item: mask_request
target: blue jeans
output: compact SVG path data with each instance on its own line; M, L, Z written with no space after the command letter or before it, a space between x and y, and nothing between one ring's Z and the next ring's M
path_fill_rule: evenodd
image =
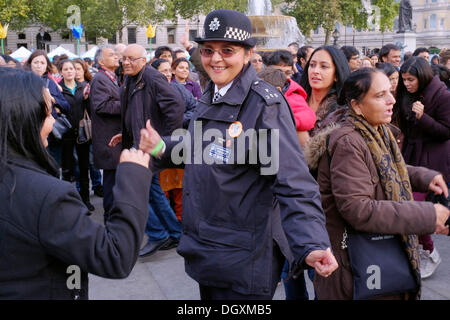
M182 227L168 201L159 183L159 175L155 174L153 177L150 190L149 201L149 214L145 231L150 241L159 241L165 239L169 236L176 239L180 238L182 231Z

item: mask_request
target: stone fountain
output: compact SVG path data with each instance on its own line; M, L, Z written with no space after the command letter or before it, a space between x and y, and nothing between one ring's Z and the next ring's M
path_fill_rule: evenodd
M248 16L252 23L252 37L257 38L256 50L267 51L282 49L286 49L290 43L295 42L302 46L304 42L304 37L298 28L296 19L293 17L281 15L272 15L272 9L271 0L248 0Z

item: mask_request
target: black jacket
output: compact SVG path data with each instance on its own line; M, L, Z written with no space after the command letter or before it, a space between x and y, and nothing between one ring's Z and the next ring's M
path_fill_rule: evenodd
M269 295L274 281L272 276L277 265L280 269L284 260L277 255L276 243L291 264L304 267L304 260L311 251L330 247L317 183L310 174L298 141L293 116L288 103L277 89L257 77L255 69L249 63L226 94L216 103L211 103L215 88L211 81L196 107L188 130L190 134L183 137L186 148L183 184L183 233L177 250L185 259L186 272L202 285L231 288L235 291L248 295ZM240 140L226 135L232 124L238 121L243 125L240 137L249 140L238 154ZM174 160L171 150L178 154L180 143L169 138L164 138L167 148L161 161ZM223 137L209 138L202 135L209 129L216 129ZM265 161L266 152L258 146L272 152L272 161ZM266 141L263 136L269 129L277 129L269 134ZM194 136L200 136L201 140L194 142ZM274 138L279 132L279 139Z
M121 132L121 108L119 90L119 86L112 81L105 73L100 70L92 79L89 98L90 102L92 126L92 146L94 166L99 169L103 169L112 170L116 168L119 161L121 149L121 143L114 147L109 147L108 145L112 137Z
M88 215L88 211L74 186L49 175L34 162L20 157L11 157L10 169L0 185L0 272L0 299L88 299L88 272L107 278L124 278L130 273L136 261L148 215L148 196L151 177L151 171L141 166L131 163L122 163L118 166L114 191L115 205L105 227L95 222ZM78 266L81 270L81 289L68 290L67 284L70 275L67 268L72 265Z
M405 124L400 128L403 128L404 138L402 146L402 153L406 163L415 166L420 166L435 170L442 173L446 182L450 182L450 108L449 104L450 98L450 93L447 89L445 84L436 75L424 90L422 98L418 99L424 106L424 112L421 118L417 119L412 109L412 104L417 100L410 100L410 96L405 96L403 101L401 101L401 111L400 115Z
M190 121L192 117L197 101L194 97L192 93L187 90L184 85L174 81L175 82L170 82L171 87L175 88L179 93L182 98L185 107L184 111L183 120L183 128L187 129Z
M79 121L83 118L85 109L90 114L89 99L84 99L83 93L85 86L85 84L76 81L76 89L74 95L70 90L64 83L64 81L61 81L62 93L64 97L70 106L70 110L68 114L68 117L72 125L72 129L65 133L63 138L66 139L70 138L71 139L78 136Z
M140 130L145 127L146 121L150 119L152 125L161 136L166 136L171 134L176 128L182 128L183 121L184 105L181 97L177 91L168 84L167 78L154 68L146 65L136 77L136 85L130 93L129 86L132 79L128 76L126 77L120 93L122 109L121 108L122 124L122 148L129 148L133 146L138 147L140 139ZM131 116L131 128L127 127L124 121L127 116ZM129 111L131 115L127 114Z
M54 97L56 102L55 101L54 107L59 107L60 111L67 114L70 113L70 106L58 88L57 84L51 79L49 79L47 74L42 76L43 81L44 80L46 88L48 88L50 92L50 94ZM52 114L56 119L57 115L57 114L53 107L52 109Z

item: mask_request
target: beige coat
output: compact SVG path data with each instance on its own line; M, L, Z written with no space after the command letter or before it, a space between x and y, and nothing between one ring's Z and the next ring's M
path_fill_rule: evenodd
M305 154L311 169L318 165L318 181L322 198L322 205L326 215L326 224L332 246L333 252L340 267L328 278L324 278L317 275L314 280L314 286L319 299L352 299L353 293L353 279L346 250L341 249L341 243L344 230L344 222L350 225L357 230L367 232L377 232L389 234L429 234L435 231L436 214L432 203L428 202L400 201L401 202L387 201L373 160L367 145L360 134L349 122L345 121L342 126L321 131L309 144ZM407 166L413 191L426 192L429 184L437 172L425 168ZM328 152L324 152L326 137L330 133ZM328 155L332 156L330 161Z

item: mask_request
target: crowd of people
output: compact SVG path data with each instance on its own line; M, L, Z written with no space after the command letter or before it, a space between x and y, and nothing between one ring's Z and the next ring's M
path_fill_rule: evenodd
M430 234L449 234L448 190L450 183L450 49L443 49L436 60L425 47L402 55L399 46L387 44L364 57L354 46L301 46L292 42L285 50L256 51L249 18L233 10L212 11L205 19L204 36L189 40L187 32L176 51L167 46L158 47L149 62L145 48L136 44L99 47L93 61L57 56L50 61L45 51L35 50L27 60L19 62L6 55L0 57L0 203L10 203L0 215L1 244L0 251L0 298L86 299L88 295L87 272L110 278L127 277L137 258L174 248L184 257L186 273L199 283L201 299L271 299L281 278L288 300L309 299L303 271L313 280L315 299L357 299L355 263L346 249L352 235L376 234L393 235L404 252L405 272L416 285L411 289L373 294L373 299L419 299L421 280L431 276L442 261ZM83 272L81 289L66 289L66 267L77 264ZM104 224L99 226L88 217L95 209L90 200L91 192L103 198ZM82 141L82 121L89 119L93 136ZM53 123L66 119L70 122L62 136L56 133ZM269 164L261 154L262 147L271 149ZM213 132L221 137L207 140L205 132ZM145 232L148 241L140 247Z

